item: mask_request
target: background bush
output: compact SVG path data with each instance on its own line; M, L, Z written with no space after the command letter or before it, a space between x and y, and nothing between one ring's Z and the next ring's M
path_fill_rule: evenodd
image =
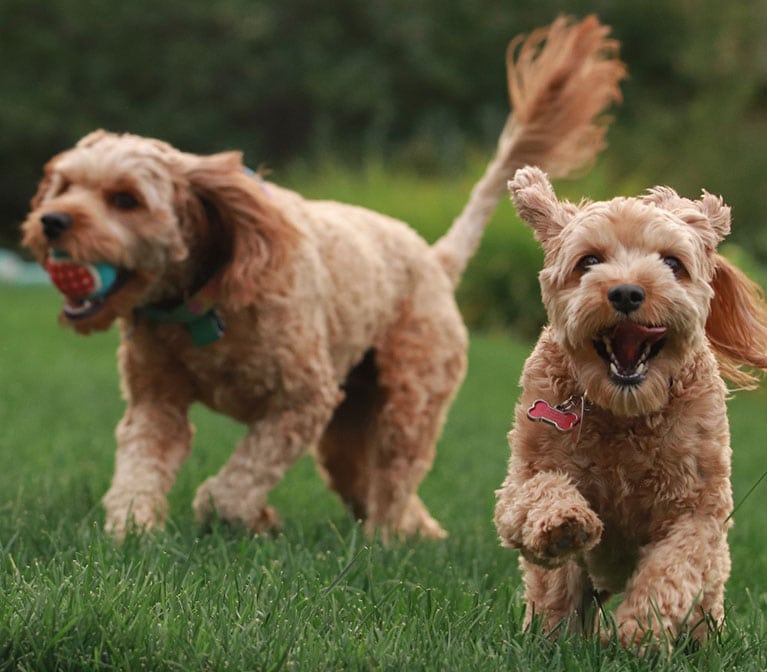
M735 215L733 241L748 249L758 266L767 262L767 234L761 178L767 171L767 16L766 0L622 0L519 1L485 0L325 0L133 0L126 4L96 0L1 0L0 11L0 175L0 244L16 247L18 222L22 221L45 160L97 127L161 137L186 150L203 153L241 147L250 165L272 167L275 178L305 192L330 163L359 175L373 165L421 181L432 199L445 202L438 232L455 216L493 147L507 110L503 56L509 38L549 22L562 11L578 16L594 12L612 27L630 71L609 137L610 145L593 175L563 188L575 198L638 192L655 183L669 184L689 195L697 195L702 187L725 196ZM463 304L468 317L485 325L512 322L524 331L537 320L534 306L515 307L514 293L537 299L534 274L540 259L528 238L508 249L493 228L460 293L493 297L487 306ZM396 192L377 202L378 209L398 215L400 198ZM359 202L357 186L346 200ZM494 299L512 296L508 304L498 305ZM331 191L316 195L337 198L344 196ZM419 217L405 219L420 228Z

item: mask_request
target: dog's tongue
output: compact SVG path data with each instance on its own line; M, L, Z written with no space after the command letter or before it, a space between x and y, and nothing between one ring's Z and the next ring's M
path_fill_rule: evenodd
M618 323L614 330L611 339L612 350L615 357L623 369L628 370L635 368L647 344L653 344L662 338L667 331L665 327L648 327L629 321Z

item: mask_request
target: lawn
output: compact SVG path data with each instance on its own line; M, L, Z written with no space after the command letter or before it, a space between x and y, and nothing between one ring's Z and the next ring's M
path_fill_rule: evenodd
M742 501L767 468L764 437L767 433L767 399L763 391L739 395L731 404L737 510L732 534L733 570L727 597L729 621L719 637L695 652L676 651L669 660L641 660L631 653L568 635L551 642L521 628L522 603L515 555L498 547L492 522L493 491L504 477L507 449L505 438L517 392L519 370L529 345L501 336L473 335L469 375L447 423L434 467L421 488L424 500L452 535L442 543L414 541L387 548L366 539L318 477L308 457L297 464L272 497L286 524L281 534L254 538L219 526L203 531L193 522L191 502L196 486L223 463L242 429L200 408L193 412L198 431L194 448L171 495L171 519L166 531L116 547L102 532L103 515L99 501L109 484L113 458L113 431L122 409L114 362L115 332L83 338L56 327L57 298L50 289L0 287L4 326L0 342L0 438L0 670L580 670L767 670L764 613L767 597L766 508L767 479Z

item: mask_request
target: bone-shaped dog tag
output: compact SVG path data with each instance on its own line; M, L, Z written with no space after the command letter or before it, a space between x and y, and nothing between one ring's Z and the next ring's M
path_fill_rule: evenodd
M528 418L533 421L541 421L551 425L561 431L569 431L578 425L581 419L579 414L570 410L564 410L559 407L552 407L547 401L538 399L534 402L527 412Z

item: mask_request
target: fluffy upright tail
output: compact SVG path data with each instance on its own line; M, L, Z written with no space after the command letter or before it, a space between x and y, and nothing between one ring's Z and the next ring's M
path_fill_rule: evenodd
M536 165L553 177L561 177L589 163L605 145L606 122L599 116L610 104L622 100L618 82L625 76L626 67L618 58L618 41L608 38L609 28L600 24L596 17L591 16L578 23L562 16L549 26L516 38L510 43L507 52L508 85L512 109L499 139L496 155L472 190L467 203L446 234L434 244L433 250L456 286L468 262L477 249L486 225L498 202L506 192L507 181L517 169L526 165Z

